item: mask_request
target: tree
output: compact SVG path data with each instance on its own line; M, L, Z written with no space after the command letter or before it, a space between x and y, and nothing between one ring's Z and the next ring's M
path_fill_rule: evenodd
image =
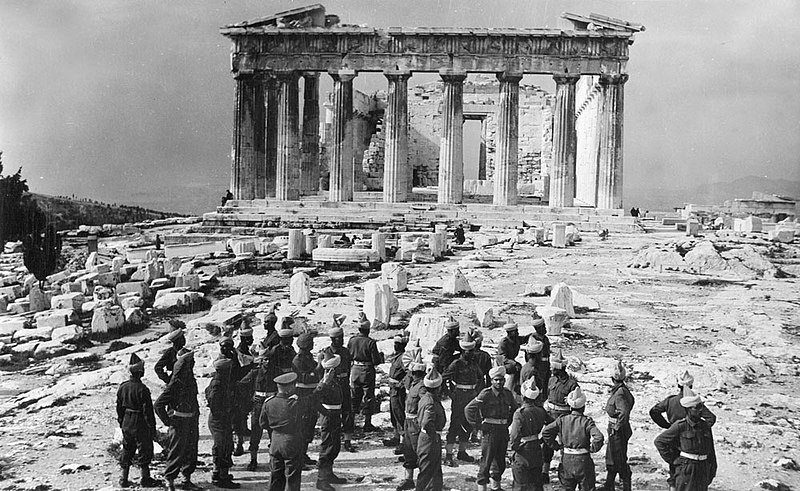
M0 151L0 247L6 242L20 239L26 234L25 225L26 210L31 204L35 205L30 197L25 195L29 189L26 180L21 177L21 168L14 174L3 176L2 153Z
M53 223L45 225L44 231L37 230L23 237L23 257L24 263L29 272L33 274L39 282L40 289L44 289L44 282L49 275L55 272L61 251L61 238L57 233ZM44 214L39 210L39 214Z

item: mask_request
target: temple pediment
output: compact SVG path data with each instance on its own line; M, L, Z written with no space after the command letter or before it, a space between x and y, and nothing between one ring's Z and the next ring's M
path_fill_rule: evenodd
M644 31L645 27L643 25L590 12L589 16L585 16L567 12L563 12L562 17L571 23L574 29L578 31L619 31L633 33Z

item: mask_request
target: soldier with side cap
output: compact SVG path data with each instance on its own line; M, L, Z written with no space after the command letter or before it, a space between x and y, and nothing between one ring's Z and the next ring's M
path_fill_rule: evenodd
M117 419L123 435L122 452L120 457L121 475L119 482L120 487L126 488L132 485L129 479L129 471L134 455L138 452L138 461L141 471L140 487L160 487L161 483L150 476L150 465L153 455L153 442L156 435L154 411L150 391L142 381L145 371L143 360L134 353L130 357L128 368L130 373L130 379L121 384L117 392L116 405Z
M164 351L154 367L154 371L158 378L165 383L169 383L173 372L174 365L177 360L177 353L186 345L186 341L182 328L176 328L162 338L171 343L171 346Z
M390 390L390 419L394 433L392 438L383 440L384 446L391 446L395 447L395 454L399 456L402 452L402 434L404 430L406 389L404 383L407 372L406 367L403 362L403 357L408 340L408 337L403 335L403 333L399 333L393 337L394 345L394 351L389 357L387 361L390 365L388 379Z
M229 470L233 465L232 455L233 451L233 437L231 429L234 405L232 377L233 362L226 358L219 358L214 363L215 373L213 378L207 387L205 393L209 408L208 427L213 441L212 450L213 469L211 481L216 487L228 489L238 489L240 485L234 482Z
M549 380L547 401L545 402L544 406L550 416L555 420L562 416L569 414L571 409L566 400L567 396L578 387L577 380L566 372L566 361L561 350L550 355L550 365L552 369L552 375ZM550 465L554 452L552 447L548 446L543 449L543 455L542 478L543 483L549 483L549 473Z
M422 363L421 352L417 351L416 357L410 361L408 368L410 375L405 407L405 420L404 427L405 433L403 466L405 470L405 479L397 486L396 490L401 491L415 489L414 476L414 470L417 466L417 446L419 438L420 429L417 418L419 401L426 392L423 379L425 375L426 365Z
M476 343L469 333L465 333L460 342L461 355L449 365L443 376L445 382L451 395L451 418L446 437L446 453L444 464L453 467L458 467L456 459L466 462L472 463L476 460L467 453L466 449L471 434L472 428L466 419L464 412L466 406L478 393L478 385L482 376L480 369L476 363L475 352ZM454 456L454 449L458 442L458 453Z
M165 425L169 427L165 475L167 491L175 491L174 480L180 472L185 479L181 486L184 489L196 490L200 488L192 483L191 476L196 468L199 433L199 407L197 399L198 389L193 371L194 365L193 351L184 347L178 354L171 380L154 403L154 412Z
M625 382L627 375L626 370L621 361L617 361L611 378L613 385L605 410L609 418L608 429L608 444L606 448L606 461L607 475L604 488L605 491L614 491L614 482L617 474L622 482L623 491L632 491L632 474L627 455L628 443L632 435L632 431L630 423L630 416L635 401Z
M232 380L234 384L234 402L232 416L232 428L237 438L237 443L233 455L238 456L245 454L243 445L245 438L249 437L251 432L247 427L247 417L252 407L252 393L251 386L239 383L247 374L256 367L254 362L255 358L251 350L253 343L253 330L250 326L248 317L244 317L239 331L240 341L236 349L236 353L239 368L237 373L232 374Z
M443 373L456 358L456 354L460 353L459 340L459 334L460 330L459 323L454 319L450 318L445 324L446 332L436 343L432 350L432 353L437 361L435 365L439 373Z
M685 386L680 403L686 411L686 417L678 420L656 438L654 443L661 457L668 463L674 466L674 489L678 491L707 491L716 474L717 468L717 463L711 426L702 416L703 408L702 399L689 388Z
M334 491L333 484L346 484L347 480L336 475L333 470L334 461L338 457L341 448L342 426L341 414L343 395L342 389L336 378L336 369L341 362L340 356L330 353L324 353L320 364L326 375L322 379L329 381L325 383L321 382L322 388L320 396L321 402L319 411L321 415L320 421L321 437L318 465L317 489L324 491Z
M331 344L322 351L318 356L318 361L329 355L338 355L340 358L340 364L335 368L334 377L342 391L342 407L341 412L343 441L342 448L348 452L356 452L355 448L352 444L352 435L354 428L354 415L351 402L350 376L352 363L352 359L349 351L344 345L344 332L342 326L346 318L344 314L334 314L333 319L333 326L328 334Z
M272 392L277 393L277 386L274 381L274 377L293 371L293 362L296 352L293 345L294 341L294 332L291 326L291 319L284 319L284 326L278 330L279 338L280 342L269 351L266 355L268 362L270 376L269 379L269 388L266 392Z
M298 336L297 341L298 352L292 363L293 370L298 376L295 386L297 395L302 398L309 396L317 389L320 378L317 368L317 362L311 353L313 348L314 336L312 332L304 332ZM306 405L301 423L303 427L302 432L305 444L303 451L304 465L309 466L316 465L317 462L310 458L307 452L308 446L313 439L315 426L318 418L318 408L314 405Z
M581 490L591 491L595 489L596 477L594 463L590 454L599 451L604 443L604 438L592 419L584 414L586 398L581 389L577 387L567 396L566 400L571 409L570 413L560 417L545 427L542 432L542 438L549 447L562 450L562 457L558 473L560 482L564 491L574 491L578 485Z
M548 396L548 385L551 374L550 360L551 352L550 342L546 332L546 327L544 321L541 317L534 315L533 320L534 333L530 334L529 341L532 338L542 343L542 348L536 355L534 366L534 376L540 392L540 400L545 401Z
M443 486L441 438L440 434L446 423L446 416L440 397L442 378L434 366L424 378L423 384L427 391L421 396L418 405L417 420L420 431L417 446L417 459L419 470L416 488L417 491L441 491Z
M522 382L521 391L523 399L523 404L514 414L510 431L510 444L514 454L512 465L513 491L543 491L543 487L541 471L542 461L542 443L539 437L542 428L554 421L539 403L539 391L532 377Z
M480 426L482 434L481 441L481 458L477 481L480 491L486 491L491 478L491 490L500 490L500 482L506 467L506 454L509 438L508 428L511 423L512 417L517 408L517 404L513 393L504 386L506 378L506 372L503 365L490 369L491 387L485 389L467 405L464 411L468 423L473 426Z
M372 424L371 418L375 410L375 393L376 367L384 362L383 354L378 350L376 341L370 337L370 322L364 318L360 322L359 333L348 340L348 350L352 357L353 365L351 371L350 379L353 414L357 413L362 407L362 399L363 403L364 424L363 428L364 432L376 432L381 430Z

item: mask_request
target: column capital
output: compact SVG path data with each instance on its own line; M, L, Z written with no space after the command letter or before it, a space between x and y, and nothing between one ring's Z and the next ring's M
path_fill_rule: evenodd
M411 71L407 70L395 69L390 69L388 70L384 70L384 75L387 79L392 80L396 80L409 79L412 75Z
M355 70L343 68L337 70L333 69L328 71L329 74L335 81L348 82L352 81L357 75L357 73Z
M523 73L515 72L503 71L505 72L500 72L496 74L498 81L502 82L506 82L517 83L521 81L523 77Z
M627 82L629 75L627 74L601 74L599 78L599 83L602 85L621 85Z
M466 79L467 75L466 71L451 69L440 69L439 74L444 82L455 83L462 83Z
M575 84L579 81L581 74L560 73L554 73L553 76L554 79L557 84Z
M319 72L304 71L301 74L304 79L311 79L316 78L318 79L320 75Z
M251 78L257 73L250 69L244 69L242 70L238 70L233 72L233 78L236 80L242 80Z

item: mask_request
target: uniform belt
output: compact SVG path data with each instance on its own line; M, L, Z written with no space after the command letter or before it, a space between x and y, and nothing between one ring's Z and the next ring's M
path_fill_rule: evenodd
M521 439L521 443L537 442L540 440L539 439L538 435L529 435L531 436L522 437Z
M126 412L137 413L142 413L143 411L135 409L127 408L125 410Z
M400 384L401 382L401 381L390 377L388 380L388 381L390 384L393 383Z
M507 421L506 419L494 418L483 418L483 423L486 424L507 425Z
M257 391L255 391L254 394L257 397L267 397L267 392Z
M614 424L618 422L620 420L617 418L609 417L608 419L609 423Z
M580 455L587 454L590 452L587 449L583 448L568 448L564 447L563 450L564 454L576 455Z
M293 370L293 368L281 368L279 369L282 374L286 373L294 371Z
M349 374L347 373L340 373L336 375L339 378L348 378L349 376Z
M456 384L455 387L456 389L467 390L471 390L475 389L476 385L474 384Z
M318 385L317 383L296 383L296 387L298 388L309 389L316 389Z
M547 409L557 410L562 411L569 411L571 410L570 406L567 405L554 403L548 400L546 403Z
M354 365L370 367L374 365L373 364L368 362L354 361L353 362Z
M693 460L699 461L703 461L707 459L707 455L699 454L695 454L681 451L679 456L684 457Z
M324 404L323 402L322 407L328 410L341 410L342 406L342 404Z
M188 412L174 411L172 415L174 417L190 418L194 416L194 412Z
M417 417L417 414L415 413L406 412L405 415L408 418L412 418L412 419Z

